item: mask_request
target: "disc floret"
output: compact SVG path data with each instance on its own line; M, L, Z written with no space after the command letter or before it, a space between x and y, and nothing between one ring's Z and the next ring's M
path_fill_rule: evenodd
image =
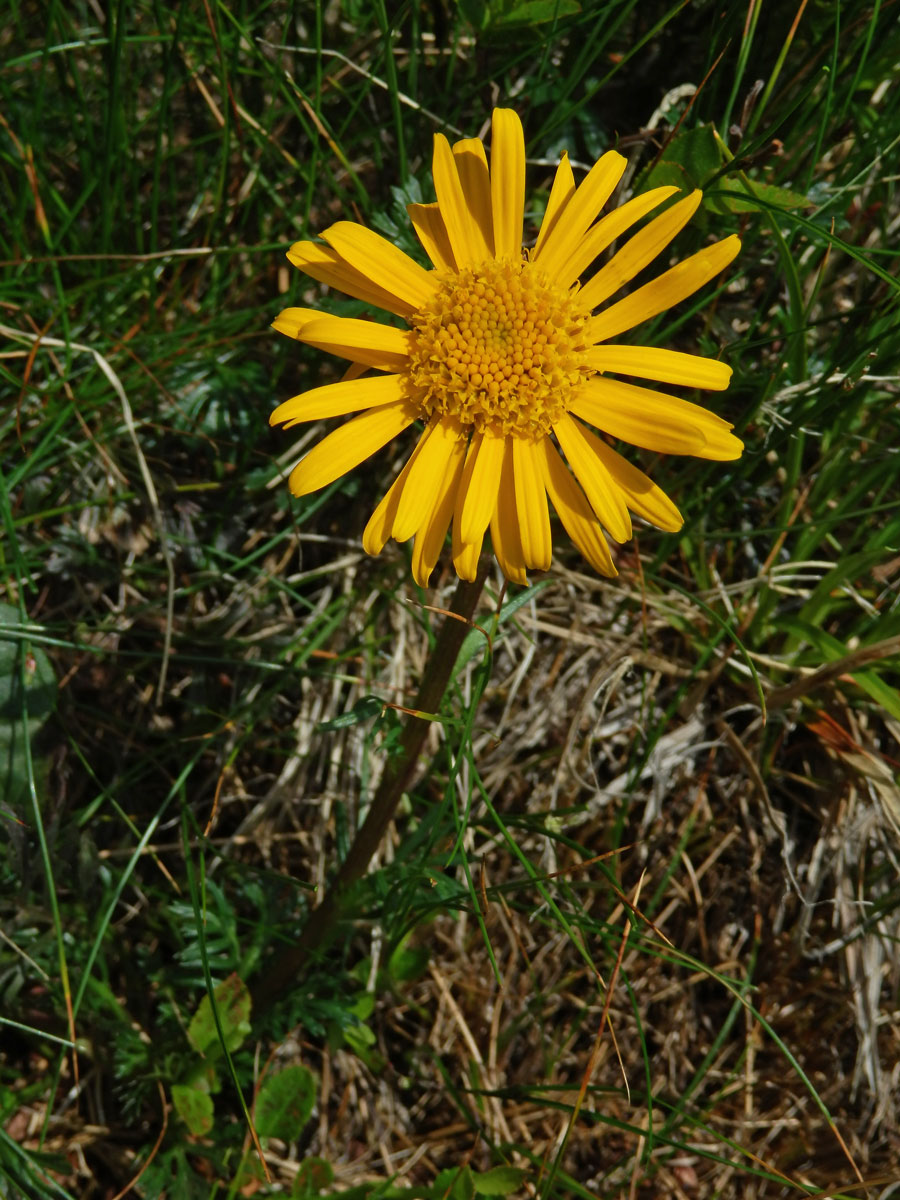
M444 275L433 298L411 318L414 347L410 356L409 382L426 419L434 415L455 418L464 427L534 440L545 436L566 411L574 390L592 372L583 364L585 316L574 305L571 293L552 285L542 271L528 260L492 259L473 267Z

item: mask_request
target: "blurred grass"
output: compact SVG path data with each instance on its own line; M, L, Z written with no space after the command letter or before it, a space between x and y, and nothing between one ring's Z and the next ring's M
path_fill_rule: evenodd
M100 5L13 3L0 40L0 261L0 563L4 782L0 967L0 1196L228 1196L263 1187L241 1113L268 1074L302 1060L319 1074L317 1115L265 1146L273 1179L305 1196L316 1159L329 1194L473 1195L492 1165L524 1167L520 1191L543 1196L860 1194L898 1178L892 1066L897 984L898 646L897 394L900 358L896 263L900 37L893 4L848 4L515 3ZM496 629L490 679L476 656L459 678L429 762L339 944L233 1053L234 1077L204 1077L185 1034L203 996L234 974L251 984L300 927L308 898L346 849L424 662L433 613L450 593L446 568L427 597L410 583L405 547L366 560L359 534L399 452L389 452L321 495L290 502L283 476L301 451L266 426L276 402L334 374L328 358L277 337L267 325L290 302L361 311L288 270L282 250L344 215L385 231L415 253L403 208L406 195L430 197L429 148L436 128L478 134L494 103L513 103L525 121L535 213L562 147L581 165L617 144L641 182L661 168L707 187L707 201L678 253L737 230L745 248L720 290L655 322L658 342L728 358L736 378L716 405L748 443L739 463L655 462L653 470L687 516L680 536L644 531L619 554L620 581L595 581L563 546L550 582ZM171 1107L172 1087L215 1086L213 1127L201 1137ZM741 643L769 696L765 724Z

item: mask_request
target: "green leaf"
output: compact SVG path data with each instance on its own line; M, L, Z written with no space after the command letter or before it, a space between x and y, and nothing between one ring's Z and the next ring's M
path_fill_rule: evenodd
M761 205L755 201L759 198L772 206L791 211L801 208L811 208L816 206L806 195L773 185L752 180L746 183L738 177L728 176L728 190L718 190L708 196L707 200L711 206L722 211L741 212L759 211ZM736 193L741 193L754 199L743 200L737 197Z
M370 695L359 698L349 711L327 721L322 722L316 726L317 732L328 732L352 726L372 719L379 716L384 708L384 701Z
M210 1132L213 1126L213 1102L208 1092L198 1087L187 1084L173 1084L171 1088L173 1104L177 1113L195 1136L202 1136Z
M406 944L406 937L393 951L388 961L388 972L391 979L396 983L410 982L419 978L423 975L427 967L430 957L429 951L424 947L411 947Z
M900 691L886 683L875 671L851 671L851 677L857 685L873 699L896 720L900 721Z
M436 1197L446 1198L446 1200L473 1200L475 1193L475 1187L472 1172L466 1165L461 1168L452 1168L441 1171L435 1180L434 1193Z
M732 160L712 124L706 124L680 131L665 148L659 161L651 166L639 179L638 189L642 191L661 186L676 186L684 190L704 189ZM805 194L746 177L732 169L728 174L725 188L708 192L703 202L716 212L750 212L760 210L760 200L769 206L791 211L816 206Z
M331 1185L334 1179L334 1171L330 1164L322 1158L313 1157L303 1160L294 1179L290 1195L296 1200L305 1200L309 1197L315 1197L323 1190Z
M384 1069L385 1061L382 1055L375 1047L376 1039L374 1033L366 1024L356 1024L343 1029L343 1037L346 1044L372 1072L377 1074Z
M523 0L523 2L515 5L493 18L490 27L496 29L524 25L535 25L579 13L582 7L574 0Z
M712 124L708 124L682 130L673 138L663 152L661 158L639 177L636 192L663 186L676 186L685 190L704 187L707 181L720 171L726 160Z
M301 1065L293 1065L266 1077L260 1088L255 1107L255 1126L260 1137L276 1137L286 1141L294 1140L310 1118L315 1100L317 1083L313 1072Z
M453 679L457 676L475 654L484 652L487 646L487 637L482 628L472 629L462 643L453 671ZM524 589L503 606L497 619L497 625L501 625L526 604L533 600L554 582L547 578L530 587Z
M349 1025L343 1032L343 1039L354 1053L365 1061L367 1055L374 1043L374 1034L367 1025Z
M32 734L54 710L56 705L56 678L48 658L40 646L29 643L18 609L0 602L0 722L21 722L23 713L27 713ZM23 655L24 659L24 688L23 683Z
M11 803L17 801L27 793L29 773L29 740L39 729L56 707L57 684L52 666L43 649L30 643L18 609L4 603L0 605L0 798ZM43 792L49 764L32 758L31 765L39 795Z
M458 0L459 11L465 19L478 31L486 29L490 21L490 7L486 0Z
M818 651L825 663L838 661L848 656L851 652L846 644L820 627L800 617L791 616L777 620L776 626L789 634L795 645L806 640ZM865 692L888 713L900 721L900 694L897 689L885 682L874 667L870 666L864 669L851 670L846 673L861 690Z
M242 1043L250 1031L249 1019L251 1002L249 992L242 980L233 972L214 991L215 1006L225 1043L229 1052L235 1051ZM189 1041L195 1050L204 1057L213 1057L221 1051L221 1045L210 998L207 994L201 1001L187 1031Z
M526 1174L525 1169L502 1165L481 1173L476 1172L473 1177L475 1190L479 1195L492 1196L502 1196L510 1194L520 1187Z
M346 1043L358 1054L362 1054L375 1043L375 1035L366 1025L358 1024L347 1027L343 1032Z
M347 1011L357 1017L361 1022L366 1020L372 1015L375 1005L375 998L373 994L366 991L361 991L354 999Z

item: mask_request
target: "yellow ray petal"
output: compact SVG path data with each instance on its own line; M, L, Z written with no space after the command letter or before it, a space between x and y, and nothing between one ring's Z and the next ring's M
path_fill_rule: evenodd
M402 401L405 396L402 378L399 374L338 382L318 387L291 398L279 405L270 416L270 425L282 424L288 429L301 423L333 417Z
M621 493L611 479L601 458L596 451L596 444L600 439L575 421L570 415L566 414L554 424L553 429L575 477L580 484L594 512L615 540L622 542L629 540L632 533L631 521Z
M653 189L635 197L616 208L593 225L576 246L559 275L559 283L567 288L580 276L603 251L642 217L679 190L674 185Z
M422 587L427 587L430 577L439 557L455 507L456 495L464 466L466 445L464 438L458 438L454 443L437 498L427 521L417 533L412 556L412 569L415 580Z
M575 183L567 152L564 152L555 174L550 194L533 253L533 257L537 256L575 192Z
M520 119L514 110L494 108L492 120L491 162L491 202L493 217L494 243L497 257L507 257L517 262L521 259L525 182L525 152L523 131Z
M570 406L570 411L615 437L650 450L672 454L685 454L703 458L722 460L738 458L743 448L742 443L729 432L731 425L702 407L673 396L605 377L588 380Z
M392 529L392 536L399 542L405 541L420 529L429 517L447 468L458 442L462 439L462 430L456 421L434 417L428 427L420 443L419 453L403 489Z
M557 222L534 257L553 279L557 280L571 254L617 185L627 165L627 160L615 151L609 151L595 163L566 206L564 218Z
M460 543L457 538L454 523L451 550L455 570L460 579L472 582L476 579L482 546L481 542L466 544Z
M289 338L299 339L302 329L313 321L321 319L322 315L320 310L295 307L291 307L282 311L272 323L272 327Z
M341 377L341 382L353 380L360 378L369 368L366 363L351 362L346 369Z
M300 496L316 490L332 482L359 464L413 423L418 415L418 408L406 400L373 409L357 417L329 435L311 450L293 470L289 478L289 485L293 495Z
M409 317L416 311L416 307L371 280L368 275L360 272L329 247L309 241L301 241L294 244L287 253L289 260L296 266L314 279L368 304L403 317Z
M474 542L483 538L495 506L506 437L486 430L475 451L475 460L469 476L460 514L460 538L465 543Z
M321 237L353 268L415 310L424 306L437 290L437 281L432 275L397 247L375 232L353 222L339 221L321 233Z
M494 241L493 222L491 210L491 183L484 146L479 138L462 140L453 144L452 150L464 198L470 214L480 230L485 245L493 256Z
M319 313L317 320L306 323L299 335L299 340L318 348L351 360L385 371L401 371L407 366L412 344L410 332L374 322L330 316Z
M461 477L457 488L452 527L452 556L457 573L459 577L470 581L475 579L484 536L476 538L473 542L464 543L460 535L462 510L467 495L484 436L483 432L476 432L470 440Z
M380 554L390 536L404 486L419 452L422 442L420 438L403 468L372 514L363 532L362 539L363 548L369 555L376 556Z
M670 308L696 291L717 275L733 260L740 248L740 242L735 234L703 249L644 285L588 322L586 333L591 343L605 341Z
M512 582L522 585L528 584L519 529L515 490L512 439L506 439L495 509L490 522L491 537L494 553L505 576Z
M441 134L436 134L434 140L433 175L436 194L442 217L446 227L456 264L460 269L488 259L491 254L481 230L469 209L460 181L455 159L446 138Z
M661 348L604 344L592 348L583 355L587 365L598 371L619 373L662 382L717 391L727 389L732 373L732 368L720 361Z
M516 504L519 517L519 527L525 566L539 570L547 570L550 565L552 550L547 498L542 476L541 458L539 447L546 438L536 443L519 438L513 438L513 457Z
M639 516L662 530L674 532L682 527L683 519L677 508L663 491L648 477L600 439L596 438L594 445L595 451L607 469L615 484L622 492L629 507Z
M583 495L549 440L545 439L536 446L540 454L543 483L552 503L572 541L595 570L608 577L615 577L617 572L610 555L609 549L599 524Z
M456 271L456 265L446 228L438 204L436 202L427 204L407 204L407 211L422 245L435 267L440 270Z
M578 301L587 309L594 309L627 282L631 280L665 248L696 212L702 198L702 192L698 189L670 207L630 238L628 242L583 286Z

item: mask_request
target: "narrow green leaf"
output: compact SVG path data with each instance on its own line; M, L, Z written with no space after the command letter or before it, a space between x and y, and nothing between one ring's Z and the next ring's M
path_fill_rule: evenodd
M711 206L733 212L751 212L760 210L756 199L762 199L771 205L788 211L815 207L815 203L801 193L769 184L753 181L752 188L745 186L741 179L730 177L728 181L729 190L720 192L711 198ZM737 197L737 191L747 196L746 201Z
M345 728L367 721L379 716L384 707L384 702L376 697L370 695L359 698L351 709L335 718L322 722L316 726L317 732L327 732Z
M459 652L453 673L454 679L477 653L481 652L487 647L487 638L481 627L470 631L464 640ZM501 625L526 604L532 601L554 581L547 579L521 591L503 606L497 620L497 626Z

